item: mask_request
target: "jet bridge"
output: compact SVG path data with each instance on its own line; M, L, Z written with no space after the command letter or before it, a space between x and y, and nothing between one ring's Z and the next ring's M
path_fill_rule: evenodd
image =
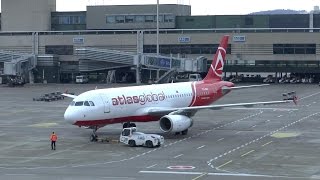
M0 64L2 64L2 70L0 71L0 75L20 76L24 78L24 80L33 80L31 70L36 67L36 59L35 55L31 54L21 53L6 51L0 51Z
M84 47L86 48L79 48L75 49L75 54L79 56L79 72L91 72L105 70L113 70L121 68L130 67L136 70L136 74L137 82L140 82L140 70L143 69L153 70L157 70L157 79L159 79L159 72L160 70L172 72L172 69L176 69L173 71L182 72L204 72L207 70L206 65L206 58L200 57L195 60L191 59L179 58L164 56L159 56L152 54L140 54L120 51L103 49L91 48ZM176 73L165 73L165 76L174 74Z

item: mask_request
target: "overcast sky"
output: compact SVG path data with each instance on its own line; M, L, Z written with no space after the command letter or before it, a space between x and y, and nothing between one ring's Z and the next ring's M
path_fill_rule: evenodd
M224 14L228 15L237 14L247 14L253 12L261 11L265 10L282 9L304 10L309 11L313 10L314 5L320 6L320 0L159 0L160 4L175 4L177 3L191 5L192 9L192 15L220 15ZM156 4L157 0L57 0L57 11L85 11L87 5L115 5L138 4Z
M174 4L178 3L183 4L190 4L192 8L192 15L220 15L225 14L229 15L234 14L247 14L253 12L266 10L281 9L305 10L309 12L314 9L312 8L317 5L320 6L320 0L159 0L160 4ZM86 11L86 4L93 5L99 5L103 4L107 5L118 4L116 5L137 4L156 4L157 0L57 0L57 11L70 11L79 10Z

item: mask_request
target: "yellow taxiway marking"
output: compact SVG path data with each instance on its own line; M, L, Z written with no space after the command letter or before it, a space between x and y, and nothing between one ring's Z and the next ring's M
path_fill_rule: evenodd
M231 163L233 161L231 160L223 164L216 168L218 168L219 169L224 166Z
M50 127L55 126L58 124L56 123L40 123L36 124L28 125L31 127L35 127L46 128Z
M193 180L197 180L206 175L208 175L208 173L202 173L202 174L192 179Z
M271 137L278 138L284 138L295 137L301 134L299 133L276 133L272 135L271 136Z
M266 143L261 146L263 147L273 142L274 141L270 141Z
M255 151L256 150L252 150L246 153L241 155L241 157L245 156Z

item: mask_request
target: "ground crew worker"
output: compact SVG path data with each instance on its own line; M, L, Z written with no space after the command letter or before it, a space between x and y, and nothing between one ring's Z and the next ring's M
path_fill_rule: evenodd
M51 137L50 135L51 144L51 148L52 150L56 150L56 142L58 137L57 136L54 131L53 133L52 131Z

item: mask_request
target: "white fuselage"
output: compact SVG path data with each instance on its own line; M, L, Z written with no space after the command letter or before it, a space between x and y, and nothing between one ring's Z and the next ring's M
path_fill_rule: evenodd
M64 116L66 121L68 121L73 124L78 124L80 126L88 126L92 125L89 121L97 123L97 121L103 121L103 124L109 124L130 121L150 121L148 117L144 117L150 108L183 107L191 106L194 94L192 88L193 82L183 82L185 83L163 84L151 85L126 87L102 89L93 90L83 93L76 97L67 109ZM121 118L128 118L126 121ZM88 104L91 106L84 102L93 102Z

